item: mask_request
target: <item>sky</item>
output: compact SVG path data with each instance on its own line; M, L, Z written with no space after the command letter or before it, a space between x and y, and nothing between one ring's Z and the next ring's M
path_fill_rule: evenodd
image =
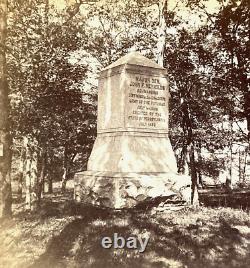
M207 18L204 14L200 13L197 13L197 10L193 11L188 8L186 8L184 2L186 1L178 0L168 0L168 8L171 10L176 9L174 10L178 10L177 13L182 19L186 20L186 27L192 29L196 29L202 24L206 24L207 20ZM60 10L62 10L67 5L72 5L77 1L75 0L49 0ZM214 13L218 8L218 1L216 0L207 0L203 2L206 7L206 11L209 13ZM103 2L107 2L104 0L96 0L100 3ZM91 0L86 0L84 1L88 2ZM81 9L84 10L84 8ZM161 1L163 0L158 0Z
M181 9L181 11L179 11L180 15L181 15L188 18L188 14L190 14L184 6L183 1L179 0L169 0L168 3L170 9L172 9L176 7L177 4ZM77 1L75 0L49 0L53 3L54 3L57 8L62 9L65 7L66 3L69 4L73 4ZM205 6L207 7L207 11L209 12L213 12L214 11L218 8L218 4L217 0L209 0L205 2ZM100 0L98 1L100 2L104 2L105 0L104 1ZM88 0L86 0L87 3Z

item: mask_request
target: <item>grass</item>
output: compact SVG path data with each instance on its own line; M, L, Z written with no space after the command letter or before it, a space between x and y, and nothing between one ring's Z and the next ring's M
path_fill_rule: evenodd
M58 196L48 197L40 212L30 214L26 212L22 212L21 208L16 209L12 220L1 222L0 229L0 267L13 268L71 268L90 267L97 268L128 267L135 268L139 267L146 268L162 267L181 268L213 268L250 267L250 213L242 210L227 208L188 208L178 211L166 211L160 212L154 209L142 210L114 211L91 207L76 206L71 201L64 201L68 198ZM126 249L102 249L100 240L105 236L113 237L115 232L124 237L135 236L150 236L149 242L145 252L140 254L138 250Z

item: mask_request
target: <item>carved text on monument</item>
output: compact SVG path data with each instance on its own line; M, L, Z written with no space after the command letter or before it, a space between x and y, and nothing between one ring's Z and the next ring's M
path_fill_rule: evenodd
M157 129L162 129L166 128L167 120L167 116L166 111L167 105L166 100L167 102L167 89L166 85L162 85L162 83L159 78L149 77L136 75L132 77L129 86L128 95L127 118L127 126L131 127L135 127Z

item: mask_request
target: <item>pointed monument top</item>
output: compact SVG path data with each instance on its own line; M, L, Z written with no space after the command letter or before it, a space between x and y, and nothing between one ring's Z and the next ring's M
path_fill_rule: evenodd
M155 62L147 58L138 52L134 51L136 52L131 52L124 56L119 59L105 68L104 70L110 69L121 65L127 64L143 66L148 67L160 69L164 69L163 67L159 65Z

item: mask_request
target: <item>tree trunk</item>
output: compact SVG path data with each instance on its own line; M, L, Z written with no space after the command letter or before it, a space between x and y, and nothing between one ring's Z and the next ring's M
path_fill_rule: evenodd
M51 148L48 148L47 153L47 165L46 180L48 188L47 187L47 192L50 194L54 193L53 192L53 162L54 158L53 151Z
M248 132L247 137L249 147L250 145L250 90L248 90L248 86L249 82L248 81L247 76L248 75L244 74L242 79L241 80L242 86L241 84L242 90L243 93L244 91L244 112L247 123L247 130Z
M6 74L6 55L4 49L0 52L0 116L0 178L0 217L10 217L12 214L12 202L11 179L11 140L9 116L10 107L9 102L8 93L8 88ZM0 42L3 48L5 47L6 34L7 28L7 0L0 0Z
M38 182L37 175L37 166L38 161L37 152L37 145L35 141L27 138L25 138L26 155L25 168L25 178L26 194L25 198L26 208L28 210L34 211L37 207L37 180Z
M51 175L49 173L48 178L48 193L51 194L53 193L53 180Z
M67 182L70 178L71 165L73 164L75 159L77 155L77 151L76 153L74 153L70 158L67 149L67 147L65 147L64 154L64 158L63 175L62 179L61 192L64 193L65 193L66 188L66 184Z
M241 166L241 153L239 149L238 165L239 180L240 183L242 183L242 179Z
M61 192L64 193L65 193L66 189L66 185L68 178L69 180L69 176L70 166L71 162L69 158L68 147L69 146L65 145L64 153L63 168L63 173L61 185ZM73 157L74 159L74 156Z
M198 163L199 165L197 170L198 174L198 182L201 187L203 187L203 183L201 170L202 162L201 146L201 142L199 139L198 144L197 152L198 156Z
M233 133L233 123L231 117L230 118L230 125L229 123L230 129L230 140L229 145L230 153L229 168L229 173L228 184L230 184L230 186L232 182L232 178L233 162L233 137L232 139Z
M18 185L17 196L18 200L20 200L22 199L23 187L23 182L25 171L25 164L26 154L26 150L24 142L24 138L23 141L21 152L19 167L18 178Z
M243 169L242 173L243 177L243 183L247 182L246 181L246 172L247 162L249 155L249 143L248 145L245 149L244 156Z
M61 188L61 192L64 193L65 193L66 189L66 185L68 178L68 169L64 167L63 170L64 170L62 179Z
M20 200L22 199L23 185L23 172L19 172L18 175L18 184L17 195L17 199Z
M61 192L64 193L65 193L66 188L66 184L68 177L67 179L68 175L67 177L68 169L68 147L66 143L64 150L63 166L63 172L61 184Z
M187 148L186 139L185 141L184 139L181 153L178 163L178 173L183 174L185 174L186 170L186 166L187 154Z
M46 149L42 149L41 156L41 157L40 174L38 179L37 188L37 192L38 206L40 207L41 200L44 187L44 181L46 168L47 156Z
M193 143L191 143L190 146L189 154L190 162L191 179L192 181L192 188L191 203L194 205L199 205L198 194L197 174L196 164L195 160L194 147Z
M164 65L164 54L166 43L166 23L164 14L167 12L167 0L160 0L158 4L159 18L158 32L157 49L157 63L161 66L163 67Z
M183 119L182 124L184 135L186 139L185 143L186 141L188 151L189 159L189 163L191 178L191 186L192 190L191 199L191 203L194 205L199 205L198 194L197 175L197 171L195 159L194 146L194 141L192 124L192 120L189 108L188 103L184 101L182 105L182 109Z

